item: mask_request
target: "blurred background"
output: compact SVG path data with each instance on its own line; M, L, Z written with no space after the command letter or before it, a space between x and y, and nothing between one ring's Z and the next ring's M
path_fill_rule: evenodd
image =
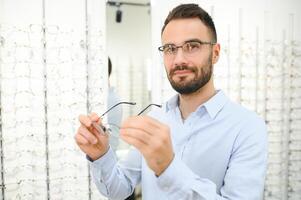
M166 77L162 59L156 48L161 45L160 36L161 28L169 10L178 4L192 2L197 3L211 14L215 22L219 42L222 49L220 60L215 67L215 83L217 88L222 90L233 100L255 111L267 121L269 139L269 161L264 196L264 200L301 200L301 194L301 1L295 0L196 0L192 1L126 0L111 1L99 0L0 0L0 165L1 169L0 184L0 199L81 199L107 199L99 194L91 180L85 155L78 150L73 138L78 126L78 114L93 112L100 114L107 110L108 79L107 56L111 57L113 70L110 79L110 85L114 87L121 100L137 102L136 106L123 106L123 119L138 112L149 103L162 103L174 94ZM126 153L129 147L120 140L117 153L121 157Z

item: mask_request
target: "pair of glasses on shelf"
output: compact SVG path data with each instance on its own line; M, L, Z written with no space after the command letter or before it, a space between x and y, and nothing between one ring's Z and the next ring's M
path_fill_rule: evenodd
M119 126L115 124L109 123L102 125L97 124L95 121L92 125L100 134L105 135L108 133L110 134L108 135L114 135L111 133L115 130L119 131L120 127ZM134 102L119 102L111 107L100 116L102 118L112 110L116 107L122 104L132 105L136 105L136 103ZM161 105L155 104L149 104L149 105L142 109L137 115L138 116L144 113L149 107L153 106L160 107L161 109Z

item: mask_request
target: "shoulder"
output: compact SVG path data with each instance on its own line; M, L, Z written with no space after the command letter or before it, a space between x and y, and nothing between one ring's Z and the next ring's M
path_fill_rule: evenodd
M261 117L255 112L239 104L232 101L228 101L226 105L224 107L223 117L226 117L231 119L244 126L253 126L253 128L260 126L265 126L265 122L263 118Z
M246 107L240 105L236 103L230 101L225 107L226 111L225 117L226 116L232 120L238 127L238 131L236 137L236 143L239 144L247 143L252 144L259 144L266 145L267 141L267 130L265 120L261 117L255 112L246 108Z
M108 92L107 100L108 102L108 106L113 106L115 104L120 102L120 98L114 87L109 87Z

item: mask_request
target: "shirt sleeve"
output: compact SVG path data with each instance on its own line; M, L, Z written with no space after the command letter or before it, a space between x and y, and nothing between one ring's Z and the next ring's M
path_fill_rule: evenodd
M97 188L101 194L111 199L124 199L131 195L137 183L140 182L141 172L141 160L140 155L137 151L133 150L130 151L126 159L117 162L117 158L113 150L110 148L107 153L97 160L93 161L94 162L89 161L90 168L93 180Z
M228 167L224 179L224 184L219 192L217 191L216 186L213 182L208 179L200 177L196 174L183 162L176 156L167 169L158 177L157 182L158 186L168 195L168 199L195 200L244 200L257 200L262 199L263 193L267 161L267 136L265 123L257 117L247 121L237 136L233 146L233 148Z

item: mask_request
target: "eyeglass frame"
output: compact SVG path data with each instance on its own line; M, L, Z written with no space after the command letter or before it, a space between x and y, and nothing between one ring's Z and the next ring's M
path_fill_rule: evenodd
M213 45L218 44L215 42L202 41L197 39L194 39L186 41L181 45L177 45L168 43L168 44L163 45L157 48L161 53L162 51L165 56L165 49L169 47L170 49L173 48L175 49L167 55L174 56L177 54L179 48L183 48L182 49L185 54L185 55L195 53L193 52L189 52L189 50L185 49L185 45L188 45L192 43L197 43L201 46L200 47L203 45Z
M112 106L101 115L100 114L100 118L101 118L111 111L114 108L122 104L135 105L137 104L134 102L126 102L122 101L124 102L120 102ZM108 130L105 126L97 124L98 123L94 122L92 124L100 134L105 135L106 135L107 130ZM142 114L144 112L151 106L156 106L161 108L162 106L163 105L156 104L152 104L154 103L150 104L141 110L137 115L138 116Z

